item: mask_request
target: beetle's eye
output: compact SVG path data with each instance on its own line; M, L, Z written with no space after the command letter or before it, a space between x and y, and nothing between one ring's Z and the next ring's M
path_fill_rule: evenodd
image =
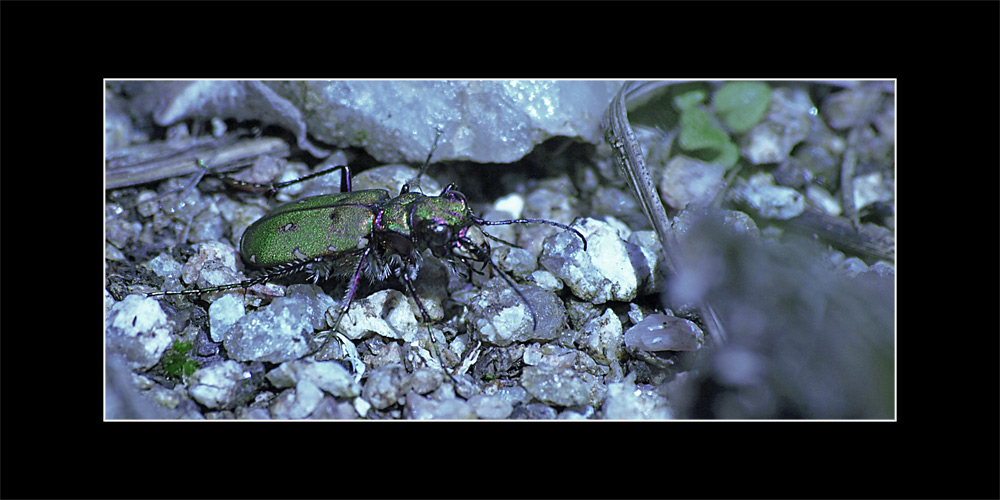
M435 253L443 249L451 241L451 232L450 227L446 224L433 224L428 226L427 236L428 245Z

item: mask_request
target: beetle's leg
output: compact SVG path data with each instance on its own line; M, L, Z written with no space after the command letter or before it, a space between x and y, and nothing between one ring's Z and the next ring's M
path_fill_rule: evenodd
M488 238L514 248L523 248L518 245L505 240L494 236L483 230L483 235Z
M523 294L516 286L514 282L490 259L487 261L493 270L504 280L527 307L532 317L533 325L533 332L537 327L537 316L532 305Z
M198 159L198 164L206 171L211 172L217 177L232 186L244 189L250 191L265 191L275 194L282 188L326 175L336 170L342 170L341 185L341 192L350 192L351 176L349 167L345 165L339 165L289 181L277 183L258 183L238 180L230 176L215 172L213 168L206 165L204 161Z
M149 293L145 296L149 297L175 295L183 295L207 293L217 291L221 291L238 288L248 288L253 285L260 283L253 280L247 280L241 282L200 289L173 291L159 291Z
M290 181L266 184L242 181L226 176L218 176L223 180L236 186L266 190L275 195L279 189L319 177L326 175L336 170L341 170L341 187L340 189L342 193L351 191L351 179L350 168L345 165L339 165L331 168L310 174L304 176Z
M331 329L331 333L322 344L317 352L316 359L318 361L330 359L332 353L326 352L326 349L337 330L343 317L347 312L352 302L365 267L365 263L373 248L369 246L361 254L357 267L349 284L347 293L342 301Z
M430 327L431 319L425 308L417 295L415 287L410 277L410 273L402 272L400 277L408 293L415 301L421 313L423 321L427 328L431 343L435 352L434 353L442 370L446 373L455 385L458 386L458 382L447 368L444 366L439 347Z
M272 192L275 192L281 188L325 175L336 170L341 170L341 185L340 190L342 193L351 192L351 178L350 167L345 165L338 165L327 169L301 177L297 179L271 185Z
M179 295L196 294L240 288L248 289L249 287L300 272L305 271L313 263L322 259L318 258L280 266L255 278L234 283L199 289L175 291L160 291L147 294L147 297L171 295Z
M470 260L460 256L459 261L466 266L466 273L456 273L465 277L469 283L472 283L473 278L475 273L476 274L483 276L486 274L482 271L475 268L472 263L475 262ZM485 268L485 263L481 262L479 263L484 264L484 270Z
M252 286L258 284L263 283L278 276L265 274L265 275L249 280L245 280L238 283L234 283L199 289L174 291L162 291L147 293L147 297L175 295L180 295L197 294L234 289L239 288L247 289Z

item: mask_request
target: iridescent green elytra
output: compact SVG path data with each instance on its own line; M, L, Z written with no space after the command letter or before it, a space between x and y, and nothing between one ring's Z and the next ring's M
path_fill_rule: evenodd
M383 188L330 195L323 195L306 198L280 206L247 228L240 241L240 253L245 262L257 267L268 268L321 256L337 256L345 252L362 249L367 245L382 203L390 199L388 192Z

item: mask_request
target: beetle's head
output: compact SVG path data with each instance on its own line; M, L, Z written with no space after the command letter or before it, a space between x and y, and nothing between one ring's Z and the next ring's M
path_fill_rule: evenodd
M470 261L485 262L490 259L490 246L484 233L475 222L467 201L463 195L449 187L439 196L426 198L415 207L411 215L411 226L413 230L413 237L418 247L430 248L436 257L456 259L468 264Z

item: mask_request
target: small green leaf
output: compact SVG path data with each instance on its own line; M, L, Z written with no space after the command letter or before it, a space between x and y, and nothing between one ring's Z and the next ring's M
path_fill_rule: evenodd
M701 149L696 151L688 152L687 155L693 158L725 167L727 170L735 165L739 158L739 147L734 143L728 142L721 148L717 149L711 148Z
M693 157L729 168L735 165L739 157L739 149L726 132L716 125L706 111L700 108L690 108L683 111L680 119L681 129L678 141L681 148L686 151Z
M186 378L195 372L199 367L199 363L187 357L187 353L193 349L193 343L189 342L182 342L175 340L170 350L162 357L161 362L164 370L168 376Z
M174 351L182 355L185 355L193 349L193 343L189 342L182 342L175 340L172 347Z
M694 108L706 100L707 95L706 91L699 89L693 89L677 95L674 98L674 106L679 110L686 111Z
M736 133L743 133L749 130L761 120L769 107L771 92L770 88L765 82L727 82L714 94L712 104L719 117L728 128Z
M679 136L679 145L686 150L695 150L707 148L720 149L728 142L729 138L725 131L713 124L708 114L700 108L688 108L681 115L681 130Z

